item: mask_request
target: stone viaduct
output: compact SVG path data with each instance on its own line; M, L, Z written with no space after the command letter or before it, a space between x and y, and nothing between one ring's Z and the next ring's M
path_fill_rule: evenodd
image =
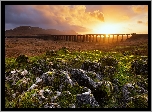
M116 43L117 42L120 40L121 37L121 41L124 41L124 36L127 36L127 40L129 35L135 35L133 34L107 34L109 35L105 34L86 34L84 35L51 35L51 38L55 40L63 40L67 41L82 42L103 42L103 43L107 41L108 43L113 42L114 42L114 39ZM115 37L116 35L116 39Z
M122 41L124 41L124 36L127 36L127 40L129 35L130 36L135 35L135 33L131 34L107 34L109 35L105 34L93 34L77 35L48 35L50 34L46 35L44 34L32 36L5 36L6 39L6 37L9 38L39 38L47 40L55 40L53 41L62 40L68 41L79 42L99 42L106 43L104 42L110 43Z

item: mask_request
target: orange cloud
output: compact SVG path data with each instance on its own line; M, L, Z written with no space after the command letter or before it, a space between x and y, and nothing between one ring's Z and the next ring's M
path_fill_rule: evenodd
M86 7L82 5L77 5L72 7L72 8L66 5L62 5L64 6L60 5L60 7L58 4L57 6L53 5L46 5L44 6L40 5L38 6L34 6L35 9L43 13L44 16L54 18L54 19L59 18L62 20L60 21L66 21L70 23L68 24L73 24L80 23L77 21L81 21L79 22L83 23L87 20L86 19L90 21L95 21L94 19L90 19L90 17L92 17L99 20L104 21L104 18L103 13L98 10L97 10L93 12L86 12Z
M143 13L148 12L148 6L146 5L137 5L135 6L136 5L132 6L132 11L133 9L134 13Z
M71 28L74 28L71 26L75 26L76 29L81 29L87 31L89 30L87 29L95 24L98 24L99 21L104 21L104 14L98 10L96 10L92 12L86 12L86 6L82 5L75 5L71 6L65 5L39 5L37 6L33 6L34 9L42 13L43 18L47 18L46 19L50 25L61 25L67 26ZM85 28L80 28L79 26L83 26ZM76 27L77 26L79 27Z
M104 14L98 10L93 11L95 12L89 12L90 15L95 18L99 19L100 21L104 21Z

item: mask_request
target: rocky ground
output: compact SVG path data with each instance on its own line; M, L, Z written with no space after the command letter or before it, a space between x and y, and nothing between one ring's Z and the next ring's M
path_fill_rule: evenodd
M20 55L19 57L6 59L5 68L5 106L8 108L148 108L148 57L146 56L135 55L112 52L105 53L97 50L91 51L70 52L65 47L57 51L49 51L44 55L40 57L27 57L24 55Z
M8 108L148 108L148 45L147 40L116 43L112 44L92 43L82 43L59 41L48 41L37 39L25 39L18 38L14 39L6 38L5 45L6 54L5 65L5 107Z

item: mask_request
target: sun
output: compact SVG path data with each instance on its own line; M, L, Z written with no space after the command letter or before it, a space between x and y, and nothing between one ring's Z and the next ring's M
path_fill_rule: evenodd
M111 34L115 34L120 33L120 31L119 33L120 29L119 25L115 24L109 24L105 23L107 24L102 24L95 27L94 29L94 33L103 34L108 34L106 35Z

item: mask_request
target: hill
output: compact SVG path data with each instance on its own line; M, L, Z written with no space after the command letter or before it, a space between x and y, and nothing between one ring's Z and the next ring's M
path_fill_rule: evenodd
M72 30L61 31L54 29L43 29L38 27L24 26L20 26L13 29L7 30L5 32L5 36L34 36L42 34L46 34L57 35L68 35L66 34L71 35L75 35L79 34Z

